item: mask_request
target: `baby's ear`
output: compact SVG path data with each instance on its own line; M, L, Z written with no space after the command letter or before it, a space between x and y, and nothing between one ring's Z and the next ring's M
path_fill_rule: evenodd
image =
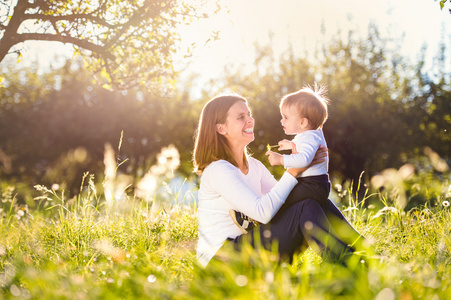
M306 129L304 128L308 128L310 124L308 119L306 118L301 118L301 128Z

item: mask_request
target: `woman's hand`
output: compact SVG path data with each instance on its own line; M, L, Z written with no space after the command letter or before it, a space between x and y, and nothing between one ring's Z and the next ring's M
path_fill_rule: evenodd
M320 145L316 153L315 154L314 158L310 164L307 168L312 167L310 166L316 165L325 161L327 156L328 156L328 148L324 147Z
M294 178L298 177L298 175L302 173L306 170L307 170L307 166L306 168L288 168L287 171L290 175L291 174Z

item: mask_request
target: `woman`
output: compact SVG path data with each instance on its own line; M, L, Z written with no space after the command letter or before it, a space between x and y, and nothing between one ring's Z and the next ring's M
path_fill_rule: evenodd
M199 237L197 255L199 263L205 267L227 240L231 240L239 247L243 238L242 233L229 216L229 210L234 209L267 226L261 226L258 230L261 235L260 240L266 247L270 247L272 241L277 241L280 257L292 261L293 254L311 246L317 251L335 258L352 251L333 229L323 209L316 201L308 199L297 203L294 195L290 196L290 206L282 206L297 182L296 177L303 169L288 169L277 182L262 163L247 155L247 145L254 140L254 120L248 107L246 99L237 95L227 95L213 98L204 107L200 117L195 143L193 159L195 171L202 176L198 196ZM331 213L346 221L336 207L336 212ZM321 160L321 155L317 155L316 161ZM351 225L346 222L347 226L353 229Z

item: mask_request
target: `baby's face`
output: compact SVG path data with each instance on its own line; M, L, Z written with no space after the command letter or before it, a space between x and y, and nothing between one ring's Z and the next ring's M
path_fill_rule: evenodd
M293 135L301 133L306 130L303 128L302 119L306 119L301 117L296 109L288 107L283 106L281 109L281 114L282 116L281 123L283 127L285 134L289 135Z

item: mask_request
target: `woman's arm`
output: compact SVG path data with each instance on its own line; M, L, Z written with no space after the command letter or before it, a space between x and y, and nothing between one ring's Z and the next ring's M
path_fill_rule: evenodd
M262 223L268 223L277 212L286 199L292 189L297 183L296 178L290 173L286 172L270 191L261 197L253 191L243 180L239 170L234 166L228 162L224 161L217 161L203 172L202 180L207 180L210 188L220 195L223 199L230 203L233 208ZM298 174L295 169L292 174Z

